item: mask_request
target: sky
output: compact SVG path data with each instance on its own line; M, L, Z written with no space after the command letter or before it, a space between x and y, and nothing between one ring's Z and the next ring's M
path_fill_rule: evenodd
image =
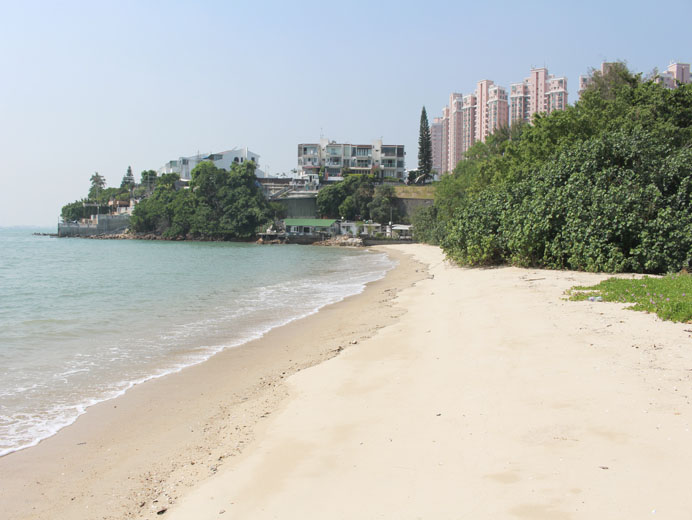
M260 155L260 167L273 176L297 167L297 143L317 142L321 136L340 142L368 143L381 137L386 144L405 144L407 168L417 165L417 143L421 108L425 106L430 120L439 115L451 92L472 93L478 80L490 79L506 88L528 76L531 67L547 67L550 73L568 78L570 104L577 100L578 77L604 61L624 60L637 73L666 68L671 61L692 62L692 0L670 0L662 4L633 0L563 2L526 0L522 2L408 1L192 1L0 1L0 226L32 225L56 227L62 205L86 197L93 172L103 174L109 186L118 186L129 165L135 173L156 168L177 157L244 147Z

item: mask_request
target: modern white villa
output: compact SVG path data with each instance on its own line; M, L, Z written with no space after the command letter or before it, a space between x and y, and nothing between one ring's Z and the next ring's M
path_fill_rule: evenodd
M230 170L232 163L242 163L246 161L251 161L255 163L257 167L255 173L257 177L265 177L264 173L259 167L259 161L260 155L250 151L246 148L234 148L230 150L215 153L201 154L185 157L179 157L178 159L170 161L156 171L158 175L173 173L179 174L182 180L191 180L191 173L195 166L204 161L212 161L216 167L228 170Z

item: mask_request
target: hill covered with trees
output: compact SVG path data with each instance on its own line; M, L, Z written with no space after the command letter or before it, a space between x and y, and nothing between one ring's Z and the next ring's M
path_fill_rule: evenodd
M105 178L97 172L92 175L90 179L91 185L87 197L64 205L61 210L61 218L67 222L76 221L97 214L108 214L114 212L120 204L129 205L131 199L139 199L151 193L157 183L157 175L155 171L151 170L142 171L140 183L136 182L131 167L127 167L127 171L122 180L120 187L107 187Z
M202 162L193 169L189 188L176 190L175 184L179 179L178 174L165 174L158 178L156 188L151 196L141 201L134 209L131 221L131 230L135 232L156 233L168 238L188 238L222 240L251 238L260 226L270 223L277 211L264 196L255 176L255 166L250 160L240 164L234 163L229 171L218 168L211 162Z
M440 244L449 257L462 265L485 265L506 263L523 266L594 271L662 273L688 268L692 259L692 85L683 85L673 91L630 71L619 63L604 75L594 71L591 84L574 106L547 116L537 115L532 124L503 129L484 142L475 144L451 174L444 177L436 187L435 205L418 213L413 219L418 239Z

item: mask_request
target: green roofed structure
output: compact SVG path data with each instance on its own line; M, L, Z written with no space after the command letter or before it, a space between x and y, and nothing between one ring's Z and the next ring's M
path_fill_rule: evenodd
M283 219L287 236L288 235L333 235L338 233L339 227L338 221L335 219L309 219Z

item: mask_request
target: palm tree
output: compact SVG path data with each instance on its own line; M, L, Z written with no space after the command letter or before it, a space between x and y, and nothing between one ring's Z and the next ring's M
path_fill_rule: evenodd
M89 198L93 200L98 199L103 189L106 185L106 179L97 172L95 172L90 179L91 183L91 187L89 191Z

